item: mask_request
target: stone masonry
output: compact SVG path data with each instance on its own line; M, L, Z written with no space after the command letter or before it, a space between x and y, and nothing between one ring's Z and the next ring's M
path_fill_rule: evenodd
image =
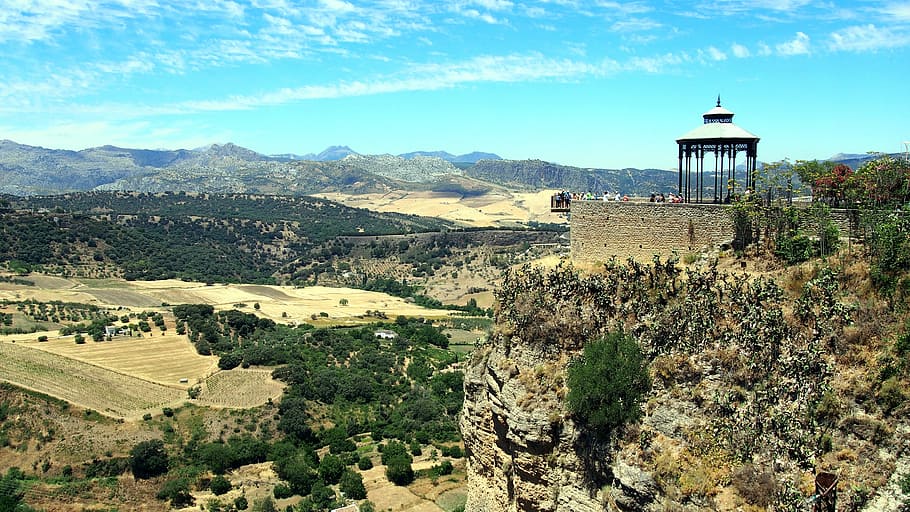
M659 254L665 257L675 252L681 256L685 253L699 250L706 246L728 244L733 240L734 228L728 207L712 204L687 204L631 202L573 201L571 207L571 248L573 261L604 262L615 256L622 261L631 255Z

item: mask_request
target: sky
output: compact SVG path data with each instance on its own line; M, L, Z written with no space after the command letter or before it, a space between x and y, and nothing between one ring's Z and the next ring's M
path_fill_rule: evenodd
M231 142L265 154L317 153L331 145L346 145L363 154L442 150L457 154L485 150L513 160L531 158L580 167L675 169L677 161L676 139L702 123L701 115L718 101L736 114L733 122L762 138L757 151L761 161L827 158L837 153L899 152L910 135L910 0L815 1L811 0L648 0L625 2L598 0L451 0L443 2L411 0L255 0L249 3L230 0L0 0L0 138L37 146L75 150L109 144L123 147L179 149Z

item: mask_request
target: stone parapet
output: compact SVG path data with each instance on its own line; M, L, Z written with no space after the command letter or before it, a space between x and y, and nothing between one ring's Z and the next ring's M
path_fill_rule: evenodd
M604 262L614 256L622 260L632 255L658 254L665 258L675 252L679 254L699 250L704 247L731 243L734 235L734 225L728 206L712 204L687 204L632 202L573 201L571 205L571 248L573 261Z

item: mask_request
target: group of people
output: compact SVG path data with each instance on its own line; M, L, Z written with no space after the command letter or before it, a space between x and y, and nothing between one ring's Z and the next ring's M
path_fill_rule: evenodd
M583 193L561 191L553 195L551 199L552 205L556 208L569 208L572 200L582 200L625 201L629 201L629 197L618 192L612 193L604 191L602 195L598 195L590 191Z
M671 192L666 196L662 193L659 194L653 193L650 195L649 202L664 203L680 203L684 202L684 198L681 194L677 195Z
M618 192L612 193L605 191L602 195L598 195L589 191L584 193L562 191L554 194L551 199L551 205L553 208L568 209L572 201L577 200L583 200L590 201L595 200L628 202L630 199L628 195L621 194ZM649 202L654 203L685 203L684 195L671 192L667 194L661 193L654 193L650 194Z

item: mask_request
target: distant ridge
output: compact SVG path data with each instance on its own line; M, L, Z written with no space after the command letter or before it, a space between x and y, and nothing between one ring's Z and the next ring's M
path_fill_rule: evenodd
M398 155L363 155L346 146L332 146L318 154L299 155L291 153L267 156L232 143L214 144L192 150L134 149L108 145L76 151L42 148L0 139L0 194L27 196L94 190L115 190L147 192L251 193L282 195L310 195L331 192L356 194L408 190L430 190L471 195L496 187L518 190L565 190L600 194L606 192L648 196L651 192L672 191L676 188L677 174L672 171L653 169L602 169L573 167L539 160L505 160L493 153L476 152L456 156L444 151L419 151ZM840 154L830 158L856 168L877 154L854 155Z
M418 151L397 155L407 159L411 159L418 156L435 157L453 163L469 163L474 164L481 160L502 160L500 156L493 153L477 152L473 152L461 155L454 155L445 151Z

